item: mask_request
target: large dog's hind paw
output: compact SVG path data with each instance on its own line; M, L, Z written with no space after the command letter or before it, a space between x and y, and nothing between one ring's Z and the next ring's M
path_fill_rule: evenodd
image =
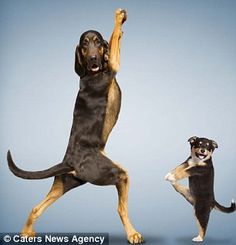
M36 232L33 230L22 230L21 235L21 237L35 237L36 236Z
M128 236L128 242L131 244L137 244L144 243L144 240L141 234L137 232L133 233L132 235Z
M193 238L192 241L195 242L203 242L203 238L199 235L198 236Z

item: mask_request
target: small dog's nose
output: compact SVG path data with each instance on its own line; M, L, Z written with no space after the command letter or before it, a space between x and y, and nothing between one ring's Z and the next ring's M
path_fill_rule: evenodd
M205 153L205 149L201 149L201 151L200 149L201 153Z

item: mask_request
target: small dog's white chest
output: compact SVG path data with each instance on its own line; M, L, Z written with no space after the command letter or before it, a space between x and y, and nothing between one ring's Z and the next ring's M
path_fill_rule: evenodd
M206 166L206 163L205 162L200 160L200 159L193 157L191 157L188 161L189 166Z

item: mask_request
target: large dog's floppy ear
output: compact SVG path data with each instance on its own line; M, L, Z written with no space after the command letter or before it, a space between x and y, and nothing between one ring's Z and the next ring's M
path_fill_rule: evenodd
M109 45L107 41L105 40L103 40L103 44L104 52L103 57L105 62L108 62L109 56Z
M75 60L74 69L77 74L81 77L83 77L85 75L85 71L84 67L82 63L82 60L80 47L79 44L76 48L75 53Z
M212 139L212 144L214 148L218 148L218 144L213 140Z
M188 139L188 142L191 144L193 144L196 140L198 137L196 136L192 136L192 137Z

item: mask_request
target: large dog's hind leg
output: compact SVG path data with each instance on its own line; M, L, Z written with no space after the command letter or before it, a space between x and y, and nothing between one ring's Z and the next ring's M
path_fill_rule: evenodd
M118 207L118 212L125 229L129 243L133 244L140 243L144 242L143 238L140 233L137 232L132 225L129 218L128 213L128 199L129 181L129 177L126 171L119 176L119 181L116 185L116 187L118 191L119 200Z
M130 221L128 214L128 199L129 181L129 177L127 172L121 167L117 164L110 160L104 153L100 152L95 154L89 154L89 158L86 158L87 162L83 162L83 171L81 171L81 168L77 170L78 177L85 180L90 183L101 186L110 185L115 185L117 189L119 201L118 202L118 212L125 229L127 236L128 241L133 244L143 242L143 238L134 228Z
M31 237L35 236L34 225L37 220L44 211L53 203L65 193L71 189L85 183L77 179L72 175L74 174L64 174L66 175L56 176L55 178L51 189L44 200L32 209L32 210L21 232L21 236L26 236Z
M129 179L127 175L124 175L124 176L116 186L117 188L119 197L118 212L125 229L129 243L133 244L138 243L142 243L143 241L143 239L140 233L137 232L132 225L129 218L128 213L128 197L129 183Z
M193 205L194 204L194 200L190 192L189 188L186 187L181 185L180 184L176 182L173 182L171 183L173 187L174 187L176 191L180 193L189 203Z

